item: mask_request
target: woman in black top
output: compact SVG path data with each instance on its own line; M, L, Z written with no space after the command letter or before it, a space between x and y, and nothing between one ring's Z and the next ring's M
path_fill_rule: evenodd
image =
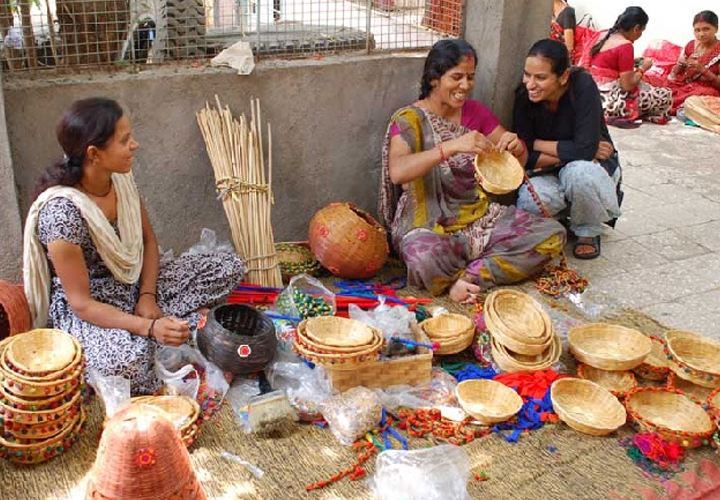
M576 258L591 259L599 256L602 224L620 216L617 185L621 174L616 152L604 121L600 95L593 78L580 68L571 67L567 48L560 42L548 39L536 42L529 51L524 68L523 84L516 94L514 113L514 131L525 141L529 154L526 167L534 189L542 202L553 216L563 213L569 208L570 229L578 238L573 249ZM524 184L518 194L518 207L537 213L541 210Z
M553 13L551 24L550 38L563 42L572 56L575 50L575 42L576 18L575 9L569 6L567 2L563 0L554 0Z

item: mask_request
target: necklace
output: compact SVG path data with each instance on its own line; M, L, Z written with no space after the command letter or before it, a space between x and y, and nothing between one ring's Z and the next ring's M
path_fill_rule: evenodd
M112 190L113 186L112 182L111 181L109 187L107 190L104 194L98 194L94 193L86 188L82 183L79 183L80 188L89 195L100 198L103 198L109 195Z

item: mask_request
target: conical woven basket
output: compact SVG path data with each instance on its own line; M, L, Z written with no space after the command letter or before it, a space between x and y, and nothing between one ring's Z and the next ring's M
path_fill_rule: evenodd
M664 352L665 340L650 334L652 345L650 354L644 360L640 365L633 369L636 375L644 379L660 381L665 380L670 372L667 357Z
M578 377L594 382L608 390L615 396L619 398L623 398L638 386L637 381L632 371L614 371L602 370L579 362L577 370Z
M509 193L517 189L522 183L524 175L523 169L518 160L513 155L506 151L495 151L488 153L484 153L476 156L474 162L476 179L483 189L489 193L501 195Z
M652 348L652 341L639 331L618 325L603 323L588 323L571 329L568 333L568 341L571 353L580 361L593 367L605 370L630 370L640 365L649 354Z
M140 404L131 404L113 416L107 424L102 435L95 462L89 474L85 499L100 500L205 500L206 498L190 462L190 458L177 430L165 412L153 406Z
M460 382L456 387L456 396L463 409L477 420L486 425L506 421L519 412L523 404L522 398L511 388L501 383L491 380L471 379Z
M24 291L23 285L16 285L0 280L0 339L20 333L24 332L32 328L31 316L28 303Z
M602 436L612 433L626 422L626 411L622 404L606 389L591 381L573 378L563 378L554 382L551 388L551 399L553 407L559 418L565 422L572 428L580 432L595 436Z
M687 448L697 447L709 443L710 438L715 430L715 426L708 415L704 410L700 401L695 401L691 398L673 389L657 387L641 387L632 392L626 397L625 405L631 417L639 426L643 432L655 432L668 442L675 442Z
M670 369L674 371L678 376L695 384L715 389L720 386L720 343L691 332L676 330L666 332L667 343L665 349L669 362Z

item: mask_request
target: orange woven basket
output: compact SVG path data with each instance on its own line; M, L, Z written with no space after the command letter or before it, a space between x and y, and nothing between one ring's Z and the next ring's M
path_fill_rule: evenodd
M30 329L32 324L28 303L22 285L16 285L0 280L0 339L26 331Z
M349 203L332 203L318 211L310 221L309 234L309 247L320 263L334 275L348 279L361 279L373 277L384 265L389 252L386 232L370 214Z
M89 474L85 500L205 500L206 496L200 485L192 466L189 455L181 439L180 434L163 410L145 404L132 404L114 415L108 423L102 435L95 462Z

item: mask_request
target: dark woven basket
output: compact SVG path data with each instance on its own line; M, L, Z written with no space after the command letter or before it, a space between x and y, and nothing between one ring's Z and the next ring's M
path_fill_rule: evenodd
M277 342L274 325L272 321L264 314L249 306L238 304L225 304L213 308L208 315L206 324L198 330L197 340L198 346L203 354L212 362L216 364L221 370L235 374L248 374L262 370L273 357Z

